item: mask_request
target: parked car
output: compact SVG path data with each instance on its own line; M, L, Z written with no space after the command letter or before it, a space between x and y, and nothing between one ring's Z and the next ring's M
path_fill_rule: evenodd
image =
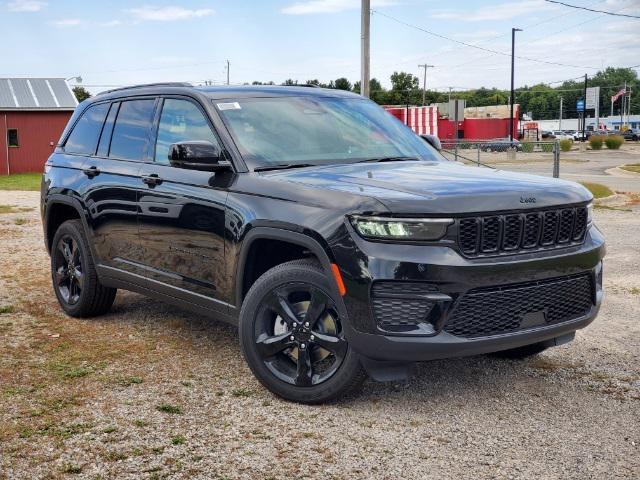
M63 311L81 319L109 312L118 289L130 290L239 327L240 348L251 370L265 387L288 400L315 404L340 397L369 375L378 381L405 378L412 362L497 352L512 358L524 358L572 340L576 331L594 321L602 300L603 235L593 224L590 192L575 182L444 162L434 148L373 102L351 92L303 87L193 87L187 84L158 84L113 90L90 98L78 106L45 166L41 192L44 238L51 257L52 287Z
M552 132L550 131L542 131L541 134L541 138L544 139L553 139L555 138Z
M552 131L553 138L555 138L561 140L566 139L573 140L573 135L572 135L561 130L554 130L556 131Z
M480 144L480 150L488 152L505 152L509 150L522 151L522 143L517 140L511 140L508 138L497 138L486 141Z
M636 141L640 138L640 130L638 129L628 129L621 133L621 136L623 136L625 140Z

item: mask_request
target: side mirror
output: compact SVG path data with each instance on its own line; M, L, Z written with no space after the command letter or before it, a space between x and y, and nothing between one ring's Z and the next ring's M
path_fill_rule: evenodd
M439 152L442 150L442 146L440 140L436 135L424 134L419 136Z
M231 166L229 162L223 159L221 151L219 147L208 141L187 141L173 144L170 146L168 156L171 166L185 169L209 171L214 171L231 170Z

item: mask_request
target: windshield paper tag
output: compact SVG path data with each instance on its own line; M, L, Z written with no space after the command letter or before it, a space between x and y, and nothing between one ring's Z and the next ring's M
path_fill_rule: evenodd
M228 110L241 109L241 107L238 102L232 102L228 103L217 103L217 108L221 111Z

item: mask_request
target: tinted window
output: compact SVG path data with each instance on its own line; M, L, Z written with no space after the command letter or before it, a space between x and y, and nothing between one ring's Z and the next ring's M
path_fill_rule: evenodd
M168 155L170 145L178 142L187 141L207 141L217 144L217 141L208 123L206 118L196 105L189 101L173 99L165 99L163 107L158 132L155 153L155 162L163 164L169 164Z
M122 102L118 114L113 131L109 156L119 158L139 161L143 160L148 138L149 130L151 126L153 118L155 100L152 99L148 100L135 100Z
M87 155L93 155L96 150L97 144L109 106L107 103L90 106L82 115L76 124L68 138L64 146L65 152L82 154Z
M116 115L118 111L119 103L117 102L112 104L106 119L100 138L98 146L97 155L100 156L106 156L108 153L109 145Z

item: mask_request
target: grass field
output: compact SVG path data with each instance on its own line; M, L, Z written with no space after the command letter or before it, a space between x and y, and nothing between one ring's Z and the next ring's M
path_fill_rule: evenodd
M640 163L636 163L638 164L630 164L619 167L625 170L630 171L636 173L640 173Z
M36 191L40 190L40 186L42 175L41 173L24 173L22 174L17 174L5 176L0 176L0 190L21 190Z
M593 195L596 199L607 197L614 194L614 193L610 188L606 186L601 184L585 182L581 182L583 186L590 190Z

